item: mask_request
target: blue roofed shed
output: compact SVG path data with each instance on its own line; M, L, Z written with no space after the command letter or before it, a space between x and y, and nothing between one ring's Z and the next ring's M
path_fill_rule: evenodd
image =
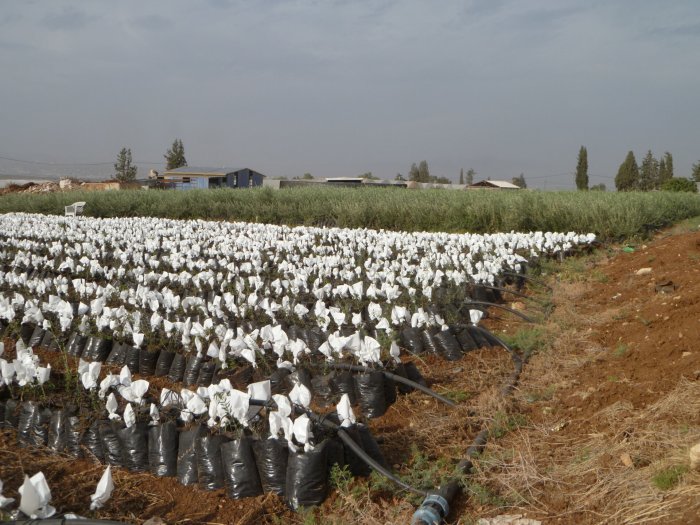
M237 169L224 167L220 168L182 167L166 171L157 179L167 188L172 188L181 190L194 189L229 188L245 188L262 186L265 175L248 168Z

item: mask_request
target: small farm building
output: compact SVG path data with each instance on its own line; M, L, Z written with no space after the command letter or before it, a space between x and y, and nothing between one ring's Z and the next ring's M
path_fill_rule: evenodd
M157 175L157 180L166 187L180 190L195 189L226 188L245 188L262 186L265 175L248 168L235 169L231 168L225 168L182 167L166 171L161 175Z
M506 181L492 180L483 180L478 182L468 186L467 185L467 189L512 189L517 190L522 188L516 185Z

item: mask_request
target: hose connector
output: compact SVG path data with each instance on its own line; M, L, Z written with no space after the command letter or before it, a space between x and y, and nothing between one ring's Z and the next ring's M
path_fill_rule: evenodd
M411 525L439 525L449 512L449 505L446 499L437 494L429 494L421 505L415 512L412 518Z

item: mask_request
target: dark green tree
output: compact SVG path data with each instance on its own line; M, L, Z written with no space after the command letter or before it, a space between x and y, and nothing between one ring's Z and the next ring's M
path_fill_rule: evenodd
M517 177L513 177L512 179L512 183L517 186L523 189L527 189L527 184L523 173L522 173Z
M467 172L466 177L466 184L471 186L474 182L474 177L476 173L474 169L470 168Z
M187 166L187 161L186 161L183 143L180 139L175 139L170 149L169 148L164 156L166 160L166 170L170 170L185 166Z
M576 185L578 190L588 190L589 179L588 178L588 168L587 151L586 147L582 146L581 145L578 156L575 179Z
M694 181L684 178L672 178L666 181L665 181L661 188L661 189L665 191L684 192L697 192L697 185Z
M115 178L121 182L126 182L135 180L137 172L137 167L132 164L132 157L131 150L124 147L121 150L118 155L117 161L114 165L115 173L116 171Z
M615 180L616 189L619 191L633 191L637 189L639 181L639 169L633 152L629 151L625 159L619 168Z
M659 161L659 169L658 182L657 189L661 187L666 181L671 179L674 175L673 157L670 152L665 152L663 157Z
M461 170L460 168L459 185L463 185L465 184L464 179L464 172L463 167Z
M418 182L420 176L418 167L415 162L414 164L413 162L409 171L409 175L408 180L410 181L414 181Z
M638 189L641 191L649 191L659 186L659 164L649 149L643 160L639 172L639 176Z
M428 164L426 160L422 160L419 164L418 169L418 181L426 183L431 181L430 170L429 172Z
M694 181L699 182L700 182L700 161L697 161L699 162L693 164L692 169L691 176Z
M378 180L378 177L374 176L371 171L369 171L360 175L359 178L371 180Z
M452 184L452 182L449 178L442 176L431 176L431 182L433 182L439 184Z
M394 180L399 181L406 181L406 180L401 173L397 173L394 179Z
M598 184L597 184L590 187L590 191L601 191L605 192L606 190L606 185L602 183Z

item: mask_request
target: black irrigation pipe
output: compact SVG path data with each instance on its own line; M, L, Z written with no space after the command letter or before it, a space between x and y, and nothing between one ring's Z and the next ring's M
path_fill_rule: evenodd
M87 518L49 518L41 520L40 519L30 520L18 520L5 522L9 524L24 525L62 525L66 524L85 525L125 525L125 522L121 521L95 520Z
M451 400L437 393L425 386L398 375L392 373L384 370L381 370L384 375L388 378L406 385L421 391L434 398L452 407L456 407L458 405ZM362 366L343 363L329 363L329 366L336 369L367 373L377 371L374 369Z
M540 300L530 296L525 293L503 287L485 284L480 284L481 287L494 290L511 294L520 297L527 299L541 305L545 305L545 301Z
M509 271L502 271L501 274L517 278L520 278L531 282L535 284L545 288L551 292L553 291L552 287L543 281L527 276L528 275Z
M459 310L466 306L481 306L487 308L491 307L501 309L519 317L525 321L534 324L535 322L533 319L519 311L506 306L501 304L482 301L476 301L470 300L465 302L460 306Z
M421 496L428 496L428 492L414 487L399 478L389 470L367 454L363 448L357 444L353 438L346 432L342 426L329 419L326 415L320 415L307 408L294 404L293 406L296 412L305 414L311 419L318 424L335 431L340 439L361 459L370 467L398 485L408 491ZM250 405L263 406L269 408L277 408L274 400L267 401L251 399L249 401Z
M449 505L460 491L460 477L471 473L473 466L472 459L482 452L486 445L490 432L489 428L483 428L477 435L467 449L466 456L457 465L455 469L455 476L437 490L431 491L420 506L415 512L412 518L411 525L439 525L449 513ZM510 354L514 365L514 370L502 386L500 392L503 397L509 396L516 386L524 364L524 359L499 338L486 329L475 326L478 331L494 340Z

